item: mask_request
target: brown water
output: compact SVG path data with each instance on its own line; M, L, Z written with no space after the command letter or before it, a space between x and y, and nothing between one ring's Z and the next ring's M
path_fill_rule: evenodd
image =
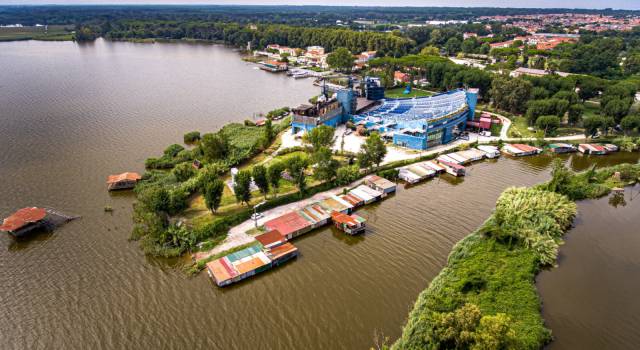
M445 177L400 191L389 199L359 211L368 221L368 233L359 237L347 237L331 228L322 229L294 241L302 255L296 260L230 288L218 289L203 273L190 279L164 262L144 257L135 242L128 242L131 226L131 194L108 195L104 182L108 173L130 170L141 171L144 158L158 154L167 144L180 141L183 133L192 129L213 130L229 120L240 120L254 112L303 101L316 91L308 81L299 81L254 70L226 48L206 45L109 43L100 41L90 46L62 43L19 42L0 45L0 217L26 205L50 206L64 212L83 216L51 234L44 234L21 243L2 235L0 242L0 348L49 348L72 349L101 348L326 349L369 349L376 331L395 340L417 295L441 269L452 246L480 225L489 215L499 194L509 185L530 185L548 179L552 158L545 156L516 160L506 158L473 165L465 179ZM603 165L624 161L637 162L638 155L620 154L599 158L572 156L568 162L576 169L585 169L594 159ZM103 212L105 204L116 209L113 214Z
M578 202L579 212L575 227L568 233L565 244L561 248L558 268L539 274L537 285L544 304L543 314L548 326L552 329L555 340L548 348L553 349L637 349L640 345L640 299L640 229L640 185L633 188L627 188L621 204L612 197Z

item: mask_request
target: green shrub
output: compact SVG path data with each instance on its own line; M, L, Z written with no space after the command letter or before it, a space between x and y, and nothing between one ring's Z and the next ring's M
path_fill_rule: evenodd
M199 131L192 131L187 133L186 133L183 138L184 143L187 144L191 144L196 142L200 140L201 139L201 135Z

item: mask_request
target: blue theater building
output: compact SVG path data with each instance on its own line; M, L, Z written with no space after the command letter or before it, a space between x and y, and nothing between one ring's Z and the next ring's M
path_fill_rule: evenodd
M337 90L333 97L328 98L326 93L320 97L320 101L312 105L302 105L293 109L292 130L293 134L310 130L320 125L326 125L334 127L351 120L357 125L361 125L369 130L378 132L385 138L400 146L419 150L423 150L452 141L465 130L467 121L472 120L477 102L477 89L459 89L432 96L407 99L384 99L373 109L365 113L356 114L356 98L354 90L347 88Z
M459 89L428 97L405 99L385 99L379 107L366 113L353 116L353 121L358 125L362 125L371 131L377 131L385 138L392 140L394 144L404 147L420 150L424 150L435 146L453 141L457 136L465 130L467 121L473 119L477 100L477 89Z

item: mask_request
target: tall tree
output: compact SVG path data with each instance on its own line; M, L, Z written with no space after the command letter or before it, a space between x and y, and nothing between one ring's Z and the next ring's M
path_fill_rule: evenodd
M363 145L362 143L361 149L358 154L358 161L361 167L365 168L370 166L374 164L378 167L383 160L386 155L387 151L386 147L383 141L380 136L378 132L373 132L367 139Z
M303 136L303 142L309 144L313 147L314 152L318 150L323 147L329 148L333 145L334 141L334 137L335 129L329 126L325 125L321 125L308 132Z
M205 201L206 206L214 213L216 212L220 205L221 200L224 188L224 184L222 180L218 179L214 179L214 180L210 182L205 185L205 189L203 194Z
M328 55L327 59L327 63L333 68L339 71L348 72L352 70L354 63L354 58L351 52L347 48L343 47L340 47Z
M280 181L282 173L285 169L285 165L279 161L273 161L267 169L267 177L274 194L277 194L278 190L280 186Z
M314 175L315 178L322 181L332 181L335 177L339 166L339 162L333 158L332 151L326 147L322 147L312 155L312 160L315 164Z
M247 170L240 170L235 176L234 181L235 179L234 186L234 192L237 202L244 203L248 204L251 199L251 172Z
M228 141L226 137L220 133L208 133L203 135L201 140L200 147L203 153L207 160L212 161L223 159L227 155L229 146Z
M262 165L257 165L253 167L252 173L254 182L266 198L266 196L269 191L269 183L267 175L267 169Z
M286 162L286 168L288 171L300 193L302 195L306 189L306 179L305 170L308 165L308 159L299 155L294 155L289 158Z

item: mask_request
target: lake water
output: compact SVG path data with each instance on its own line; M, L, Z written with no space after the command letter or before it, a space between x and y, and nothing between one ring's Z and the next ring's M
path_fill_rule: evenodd
M83 217L51 233L18 242L5 235L0 238L0 348L54 348L73 349L102 348L323 349L369 349L376 334L396 339L417 295L442 268L453 245L480 225L489 215L499 194L508 186L534 184L548 179L552 160L549 156L488 161L473 165L464 180L446 176L404 190L378 204L357 211L367 219L368 231L364 236L347 237L332 228L323 228L294 241L302 255L292 262L234 286L220 290L203 274L191 278L162 261L144 257L136 242L129 242L132 195L106 193L106 175L127 170L142 171L144 158L160 154L166 145L181 141L183 133L191 130L212 131L228 121L241 121L253 113L302 102L318 91L309 80L296 80L255 70L230 49L212 45L111 43L100 40L94 44L28 42L0 43L0 218L19 208L32 205L50 207ZM565 156L572 168L582 170L593 163L604 165L625 161L636 162L639 155L622 153L606 157ZM105 204L114 207L114 213L103 212Z
M555 338L548 349L638 349L640 342L638 329L640 322L640 232L640 186L627 188L621 202L613 197L578 202L578 214L574 228L567 234L566 243L560 248L559 267L539 274L537 286L544 304L543 315Z

